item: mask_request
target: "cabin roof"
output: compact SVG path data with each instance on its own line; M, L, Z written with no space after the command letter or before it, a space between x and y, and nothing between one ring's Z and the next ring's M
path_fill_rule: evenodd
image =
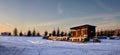
M70 28L71 30L75 30L84 28L93 27L97 27L92 25L86 24L84 25L78 26Z

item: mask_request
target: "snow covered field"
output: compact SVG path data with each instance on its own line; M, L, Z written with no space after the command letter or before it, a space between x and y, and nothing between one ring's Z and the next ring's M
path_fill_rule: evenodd
M100 40L103 42L99 43L78 43L59 41L55 41L45 40L40 37L10 37L0 36L0 55L120 55L120 40Z

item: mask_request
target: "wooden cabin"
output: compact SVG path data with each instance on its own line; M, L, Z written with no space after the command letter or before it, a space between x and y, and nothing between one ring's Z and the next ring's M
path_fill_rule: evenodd
M88 38L89 39L94 37L95 35L95 30L96 26L85 24L87 25L78 26L70 28L71 30L71 36L70 40L73 41L78 41L76 42L81 41L81 39Z

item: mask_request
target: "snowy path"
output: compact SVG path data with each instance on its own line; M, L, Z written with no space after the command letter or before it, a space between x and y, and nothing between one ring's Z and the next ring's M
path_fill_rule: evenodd
M43 40L41 37L30 37L32 38L26 37L0 37L0 55L120 55L120 40L102 40L102 43L74 43L70 42L56 41Z

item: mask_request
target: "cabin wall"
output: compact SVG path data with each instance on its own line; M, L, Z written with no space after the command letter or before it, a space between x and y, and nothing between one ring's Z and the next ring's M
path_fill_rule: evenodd
M72 37L82 37L93 38L95 35L95 27L84 27L82 28L77 30L71 31Z

